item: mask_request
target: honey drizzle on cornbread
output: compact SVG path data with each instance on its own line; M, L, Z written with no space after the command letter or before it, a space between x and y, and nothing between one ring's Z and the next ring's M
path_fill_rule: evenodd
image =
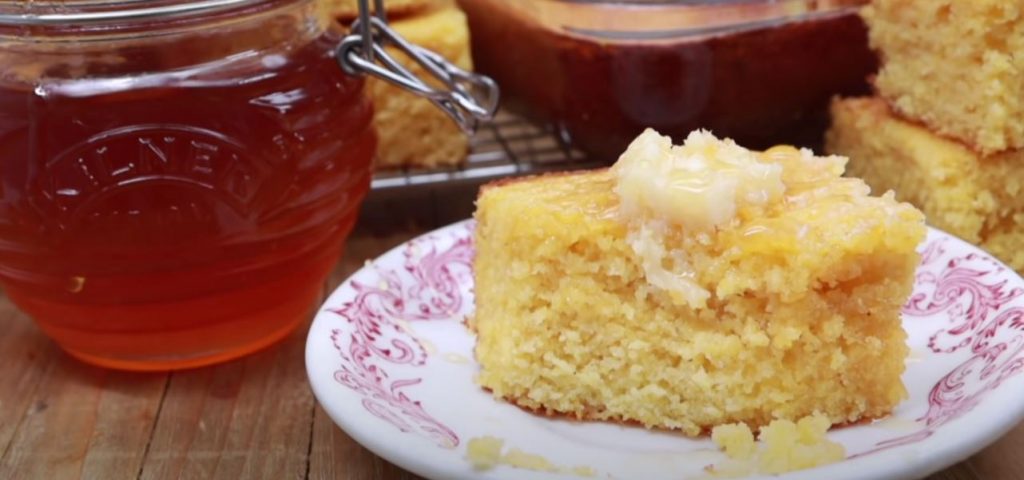
M742 235L771 235L778 230L755 220L785 202L810 203L827 197L867 195L866 186L859 182L842 182L838 177L842 174L845 160L838 157L816 158L809 150L780 145L762 153L746 149L727 139L721 141L708 131L693 131L682 145L674 146L670 138L648 129L633 142L611 170L615 180L614 190L619 198L618 218L628 225L627 241L640 260L649 283L669 294L677 302L697 309L705 306L712 293L697 283L695 271L683 248L671 248L673 235L694 235L701 244L710 244L715 231L746 224ZM799 237L806 233L806 226L795 225Z

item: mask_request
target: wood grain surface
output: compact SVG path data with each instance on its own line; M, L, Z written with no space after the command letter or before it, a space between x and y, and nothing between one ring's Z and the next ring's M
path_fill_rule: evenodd
M408 480L419 478L387 463L361 447L340 430L316 404L308 386L303 363L305 325L280 344L243 359L212 367L168 374L136 374L108 371L81 364L60 351L4 297L0 299L0 479L147 479L242 479L301 480L305 479ZM1018 426L1005 437L972 458L929 478L933 480L1024 480L1024 426ZM349 242L348 249L326 288L331 288L367 261L421 232L413 228L385 235L358 231Z

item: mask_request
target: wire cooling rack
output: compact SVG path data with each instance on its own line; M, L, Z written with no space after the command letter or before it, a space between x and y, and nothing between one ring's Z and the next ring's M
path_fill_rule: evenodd
M376 172L361 212L360 226L379 233L410 228L420 229L436 227L470 217L473 213L475 200L480 186L492 180L555 171L577 170L605 166L611 162L592 158L572 147L568 134L553 126L534 123L511 113L500 112L494 121L481 127L470 141L470 154L461 166L436 169L408 169Z
M373 178L371 196L408 193L413 190L432 187L441 187L454 184L481 184L500 178L533 174L551 171L593 168L607 164L589 157L572 147L568 135L554 126L532 123L514 114L501 112L494 121L483 126L470 141L470 153L466 161L460 166L429 170L408 168L400 170L378 172Z

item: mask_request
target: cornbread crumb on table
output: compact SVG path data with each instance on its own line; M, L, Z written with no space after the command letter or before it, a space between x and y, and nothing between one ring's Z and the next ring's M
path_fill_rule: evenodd
M926 234L921 212L888 196L872 197L861 180L840 177L846 159L816 157L788 146L758 154L698 133L689 147L674 147L653 133L642 136L626 155L669 156L650 170L657 177L662 166L684 164L698 170L712 164L732 172L723 177L710 174L704 187L728 191L755 160L779 171L786 190L775 202L760 202L763 192L752 190L734 202L732 215L701 218L702 212L675 212L704 222L725 222L710 230L651 226L649 233L662 242L645 243L643 234L621 218L616 175L604 170L505 181L485 187L478 198L475 273L476 312L469 325L477 332L478 383L495 395L527 409L579 418L630 422L697 435L719 425L738 422L758 428L777 418L798 419L819 411L835 424L885 416L907 395L900 378L908 351L900 317L919 257L915 250ZM679 276L680 291L670 291L648 281L658 270ZM633 247L651 247L639 254Z
M957 142L935 134L923 126L900 118L893 113L884 101L876 98L834 100L832 107L833 124L825 139L828 152L850 156L849 173L863 179L877 191L894 190L900 200L907 201L919 207L926 215L930 224L980 246L1018 271L1024 271L1024 170L1024 150L1012 150L989 156L982 156Z
M985 154L1024 146L1024 54L1024 3L1004 0L874 0L864 11L864 18L869 26L871 46L881 54L882 66L875 82L878 92L904 116L923 122L936 132L958 139Z

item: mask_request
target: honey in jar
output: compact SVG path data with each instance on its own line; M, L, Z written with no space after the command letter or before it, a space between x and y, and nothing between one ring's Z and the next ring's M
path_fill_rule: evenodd
M305 319L322 295L325 279L335 263L367 189L376 139L370 124L373 109L362 94L362 81L343 72L333 52L340 39L310 0L244 0L221 2L0 2L0 280L7 295L67 352L88 362L121 369L158 370L198 366L240 356L283 338Z

